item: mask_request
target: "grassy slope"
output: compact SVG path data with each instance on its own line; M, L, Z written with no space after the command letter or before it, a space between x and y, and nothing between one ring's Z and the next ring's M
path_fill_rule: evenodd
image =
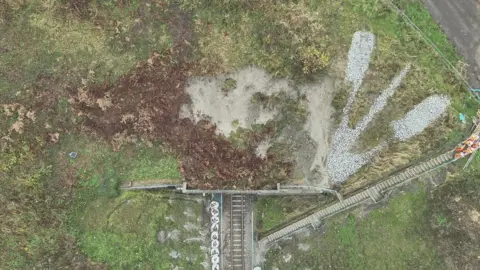
M370 213L369 217L363 220L357 218L352 215L344 215L327 220L325 235L321 236L317 233L296 243L304 243L310 246L309 251L298 251L296 246L284 243L289 246L279 249L274 249L267 254L267 268L277 267L281 269L299 269L306 267L314 269L441 269L442 262L431 241L431 234L425 221L426 202L427 198L424 191L401 195L390 202L388 208L376 210ZM294 257L287 263L281 258L289 253Z
M259 199L255 203L255 218L257 221L261 221L261 224L257 224L256 229L257 231L262 232L266 231L287 220L288 220L288 216L285 212L285 210L279 202L279 199L277 198L264 197Z
M136 267L149 268L169 269L175 266L186 267L192 264L197 265L203 261L202 253L197 242L182 243L187 237L199 237L197 229L191 232L177 224L184 224L188 222L201 226L196 218L201 215L202 205L193 201L175 200L175 196L152 193L135 192L118 194L118 186L120 182L132 179L138 180L158 178L175 180L180 177L176 159L164 151L161 146L155 145L151 148L144 146L126 146L119 152L112 152L108 147L100 148L98 143L86 143L82 138L72 137L63 148L74 149L79 149L78 158L70 162L66 169L73 167L77 174L77 188L76 199L68 218L69 229L77 237L80 250L95 262L105 263L113 269L132 268ZM172 231L177 230L181 232L180 239L176 241L170 240L163 244L157 243L156 234L161 230ZM169 254L173 249L183 255L180 259L172 259ZM184 214L185 208L192 208L194 216L190 217ZM166 220L167 216L171 216L174 220ZM56 153L63 153L59 148ZM169 202L171 196L173 201ZM190 262L186 260L192 258Z
M107 263L111 269L172 269L176 266L186 269L198 267L206 258L202 254L198 242L194 241L184 242L188 238L201 237L197 229L190 231L178 224L190 223L202 228L197 219L202 214L202 205L194 201L178 200L168 194L162 199L162 194L154 193L140 193L125 193L113 199L99 198L80 206L72 221L77 232L78 242L81 249L88 257L95 261ZM163 243L157 242L157 233L162 230L168 234L176 231L180 234L178 239L170 239ZM169 255L173 250L181 254L180 258L174 259ZM195 216L188 216L183 213L188 208L192 209ZM166 220L169 216L173 220ZM174 198L169 202L170 197Z
M63 252L64 238L76 236L80 250L97 262L106 263L114 267L132 266L136 262L142 261L145 265L156 264L161 261L167 266L170 262L166 254L155 256L151 255L160 251L155 239L155 233L161 228L172 230L178 228L177 224L163 220L165 214L171 214L180 221L185 218L181 211L157 194L143 195L139 193L125 194L119 197L118 185L123 181L134 179L138 180L155 178L178 179L180 175L175 157L167 153L158 144L151 148L143 145L123 147L120 152L113 152L109 145L80 136L64 135L56 145L50 146L44 156L50 165L37 168L37 178L28 177L25 183L19 183L13 189L41 200L32 210L28 206L28 197L24 199L27 204L19 217L9 216L2 220L2 225L16 224L15 233L3 236L1 249L8 252L2 254L2 268L27 268L47 262L43 261L52 257L57 259L45 265L53 265L73 262L63 261L58 252ZM127 200L132 200L133 212L119 211L119 215L110 216L110 226L106 226L106 215L111 214L116 207ZM63 189L67 187L75 187L77 199L73 202L68 198L69 193ZM199 204L187 202L197 213L201 210ZM70 151L77 151L77 156L74 160L67 156ZM66 252L74 252L71 248L76 246L74 241ZM184 250L192 250L192 246L186 245ZM97 237L103 241L92 241L93 237ZM140 219L142 212L146 212L144 218ZM117 248L120 243L125 249ZM127 220L133 219L128 225ZM133 245L139 249L132 249Z
M76 266L102 268L100 264L92 263L81 254L84 250L97 262L114 264L115 260L101 257L102 250L114 250L116 243L106 241L95 248L95 242L83 245L77 242L76 235L80 239L87 239L86 232L102 234L87 227L77 227L78 223L67 222L76 219L70 210L93 203L117 196L119 182L124 180L162 178L179 179L180 175L175 157L158 144L150 148L143 145L123 147L120 152L114 152L102 139L80 135L81 116L73 115L68 102L68 89L114 79L127 71L153 51L160 51L171 44L165 23L160 21L156 7L139 6L140 1L130 1L121 8L112 1L103 1L96 5L74 8L66 1L32 1L0 1L0 46L4 52L0 53L0 94L2 105L15 106L12 113L2 110L0 121L2 141L0 155L0 203L8 206L0 211L0 227L3 232L0 236L0 269L69 268ZM149 247L152 252L154 237L142 242L131 238L125 246ZM20 121L22 127L17 133L9 128L16 121ZM110 232L109 239L122 239L122 232ZM124 251L122 265L128 265L129 253ZM173 208L165 202L158 202L159 208L162 204L168 213ZM69 159L68 154L71 150L78 153L77 159ZM155 228L151 226L142 229L145 233L152 232ZM142 12L143 21L136 19L141 15L137 12ZM168 258L161 256L164 263L168 263ZM147 204L141 204L139 208L148 208Z
M428 208L428 215L431 227L435 237L435 245L444 258L449 269L476 269L480 268L480 246L479 244L480 234L480 157L478 154L474 160L466 170L462 169L466 160L461 161L455 168L451 168L450 172L447 176L447 183L440 189L435 191L429 199Z
M268 233L269 230L276 229L286 223L293 219L297 219L309 212L317 208L327 204L336 199L326 196L276 196L266 197L262 196L257 199L255 203L255 222L256 220L255 229L260 233Z
M135 20L137 16L136 12L139 7L139 1L130 1L130 4L122 8L114 4L114 1L104 1L100 4L89 6L95 16L89 20L81 20L83 12L88 13L87 8L77 13L68 4L62 5L54 1L39 1L33 0L19 10L9 10L4 23L0 25L2 36L0 40L0 47L8 49L8 53L0 54L0 72L5 76L0 82L1 95L14 89L18 91L26 90L39 74L61 77L63 82L73 84L102 82L106 79L113 80L134 67L137 61L145 58L153 51L159 51L170 45L170 39L166 25L153 18L157 12L153 9L144 12L145 22Z
M286 241L280 244L281 248L274 248L267 255L266 268L278 267L280 269L302 269L306 267L313 269L460 269L477 269L480 265L477 257L480 253L478 246L479 232L480 225L478 215L480 208L478 191L480 186L480 157L477 157L466 171L462 170L463 162L449 168L448 173L442 172L431 177L447 179L445 185L429 191L425 190L424 185L414 184L416 191L401 193L390 200L386 206L372 211L365 219L351 214L345 214L326 220L326 233L313 232L309 237L299 236L293 241ZM297 246L300 242L310 246L309 251L300 251ZM291 253L292 258L287 264L284 260Z

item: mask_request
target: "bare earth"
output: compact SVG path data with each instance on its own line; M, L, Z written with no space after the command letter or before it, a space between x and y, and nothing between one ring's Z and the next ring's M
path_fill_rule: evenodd
M187 118L197 123L207 119L215 124L217 133L228 137L240 127L248 129L254 124L265 124L269 121L283 118L279 110L263 108L260 104L254 102L253 97L257 92L267 96L273 96L282 92L294 101L297 97L297 92L292 81L285 79L275 78L262 69L254 66L249 66L231 73L212 77L203 77L189 78L186 90L192 102L181 107L180 118ZM331 105L334 88L334 78L327 76L321 81L315 83L298 86L299 93L307 96L306 106L308 111L307 121L303 130L297 130L292 127L285 128L279 137L260 142L256 149L257 157L266 158L268 149L276 143L287 143L293 146L291 154L296 166L296 171L302 175L305 183L317 186L328 186L328 175L326 171L326 159L330 149L329 145L330 119L333 112ZM234 80L236 84L227 91L223 90L227 80Z

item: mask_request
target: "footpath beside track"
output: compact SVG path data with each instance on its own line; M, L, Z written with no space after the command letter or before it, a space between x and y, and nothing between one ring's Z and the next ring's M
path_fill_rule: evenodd
M262 238L259 242L259 246L265 246L274 242L299 230L310 226L315 227L319 225L322 220L329 217L347 210L367 201L378 202L383 198L385 192L404 184L427 173L439 168L443 167L450 163L456 161L453 157L453 151L450 151L424 162L420 163L394 175L381 182L374 185L349 197L322 209L312 214L305 218L285 227Z
M454 158L454 151L452 150L438 156L405 169L368 188L364 189L345 199L342 199L338 202L330 205L302 219L261 238L258 243L258 247L264 247L303 228L310 226L315 227L319 225L322 220L357 206L362 203L369 201L376 203L383 198L385 193L397 187L405 184L412 180L432 171L445 166L458 160ZM475 128L471 134L480 134L480 124L477 123Z

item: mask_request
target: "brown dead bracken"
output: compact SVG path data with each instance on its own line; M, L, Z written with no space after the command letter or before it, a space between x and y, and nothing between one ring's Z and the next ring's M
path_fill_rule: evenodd
M144 63L139 63L134 71L122 77L112 85L104 85L88 89L79 89L72 92L71 102L77 113L81 113L87 116L85 123L88 127L112 141L123 136L136 136L151 140L157 139L167 144L179 153L180 159L180 168L190 187L206 189L233 188L258 188L266 185L266 179L273 183L272 179L280 165L283 172L290 170L290 164L276 164L257 157L252 149L241 150L234 147L229 141L216 135L214 126L209 122L205 121L194 124L190 119L179 119L180 106L190 101L184 89L189 69L188 63L174 61L170 50L160 54L155 54ZM109 99L109 107L95 101Z

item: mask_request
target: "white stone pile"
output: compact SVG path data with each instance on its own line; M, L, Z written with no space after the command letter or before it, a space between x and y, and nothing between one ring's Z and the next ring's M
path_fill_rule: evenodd
M393 95L410 69L410 65L408 65L394 78L390 84L375 101L367 114L353 129L348 127L349 115L358 90L362 84L369 66L371 55L375 45L375 37L373 33L367 32L356 32L353 37L351 46L348 55L348 64L346 72L346 79L352 84L353 88L348 98L347 103L343 110L342 120L334 135L332 145L332 149L328 156L327 167L330 178L332 182L341 183L345 181L363 166L381 149L387 144L381 143L376 147L364 153L354 153L350 151L358 141L361 134L366 128L370 122L374 119L375 115L385 107L389 98Z
M381 142L375 147L363 153L356 153L352 152L352 148L356 145L361 134L368 126L378 113L382 111L387 104L388 100L400 86L410 69L410 64L405 67L391 82L389 86L378 96L366 115L358 122L354 128L348 127L350 112L357 93L365 77L375 43L375 37L372 33L366 32L356 32L353 37L351 46L348 55L348 65L346 71L346 80L352 84L352 90L348 98L347 103L343 110L342 120L333 137L332 144L332 149L328 156L327 165L327 169L332 182L341 183L345 181L363 166L368 163L375 154L386 146L386 142ZM403 119L392 122L395 138L400 140L405 141L420 133L429 125L441 116L446 110L450 102L446 96L434 95L429 97L409 111Z
M213 201L210 203L211 223L211 247L210 251L212 267L212 270L219 270L220 254L219 249L220 245L219 238L219 220L220 222L219 213L219 204L217 201Z
M402 119L392 122L393 127L396 138L402 141L405 141L416 135L420 133L429 125L438 118L438 116L444 113L448 107L450 103L450 101L448 97L441 95L434 95L427 98L417 105L402 118Z

